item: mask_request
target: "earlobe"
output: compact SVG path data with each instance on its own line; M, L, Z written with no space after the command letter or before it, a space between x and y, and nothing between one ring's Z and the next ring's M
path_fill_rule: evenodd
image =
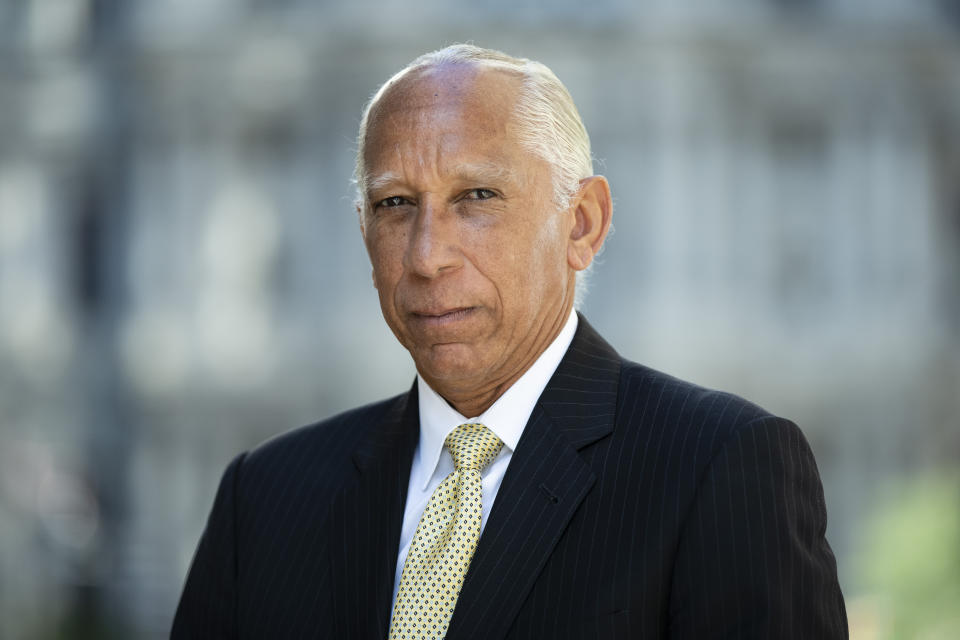
M610 227L612 216L612 202L608 181L602 176L594 176L581 180L579 192L575 195L570 211L574 217L568 244L568 263L571 268L578 271L586 269L600 250Z

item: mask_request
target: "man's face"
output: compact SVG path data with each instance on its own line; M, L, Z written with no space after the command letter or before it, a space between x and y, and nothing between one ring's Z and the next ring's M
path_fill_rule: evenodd
M495 70L466 65L445 65L408 73L384 95L371 111L364 156L367 174L367 209L362 214L363 231L384 318L401 343L409 350L421 375L440 393L481 392L513 383L536 359L565 321L573 302L574 273L567 264L567 244L573 217L556 212L550 165L519 145L511 116L520 79Z

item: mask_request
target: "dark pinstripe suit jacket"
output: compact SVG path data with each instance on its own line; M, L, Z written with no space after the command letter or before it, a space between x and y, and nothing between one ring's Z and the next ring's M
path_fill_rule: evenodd
M535 407L508 468L459 597L447 637L493 640L503 638L845 638L848 632L833 554L824 537L826 516L820 480L810 448L797 427L737 397L700 388L622 359L582 318L573 343ZM352 411L278 437L235 459L227 468L189 574L173 626L172 638L386 638L408 475L419 431L416 391Z

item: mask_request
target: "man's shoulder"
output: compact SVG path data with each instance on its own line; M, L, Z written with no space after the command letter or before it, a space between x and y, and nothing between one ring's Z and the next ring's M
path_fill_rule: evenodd
M639 392L657 398L661 403L665 402L669 405L660 409L688 410L696 407L703 411L726 413L738 421L747 421L773 415L764 408L734 393L704 386L688 381L639 363L623 359L621 365L621 390L627 394Z
M316 422L274 436L249 451L243 459L244 473L277 471L287 474L300 468L325 469L332 471L348 461L352 452L357 448L370 429L377 425L391 412L404 403L408 395L404 393L393 397L354 408Z
M788 420L776 416L759 405L736 394L707 387L673 376L635 362L622 360L618 408L619 422L642 423L651 428L689 437L705 438L719 447L738 434L750 429L796 429L796 425Z
M615 429L646 434L657 441L688 443L692 438L713 448L732 440L732 436L749 429L796 430L796 426L789 421L775 416L760 406L736 394L699 385L625 358L614 349L581 315L580 326L562 365L562 391L569 396L569 387L593 390L592 408L606 414L605 404L615 393ZM566 395L558 400L559 404L568 405L573 402ZM570 412L565 405L560 411Z

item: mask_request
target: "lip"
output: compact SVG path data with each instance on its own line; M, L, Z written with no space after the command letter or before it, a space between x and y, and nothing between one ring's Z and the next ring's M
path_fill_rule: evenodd
M416 321L428 327L445 327L468 318L476 311L476 307L455 307L457 308L438 309L420 310L410 313Z

